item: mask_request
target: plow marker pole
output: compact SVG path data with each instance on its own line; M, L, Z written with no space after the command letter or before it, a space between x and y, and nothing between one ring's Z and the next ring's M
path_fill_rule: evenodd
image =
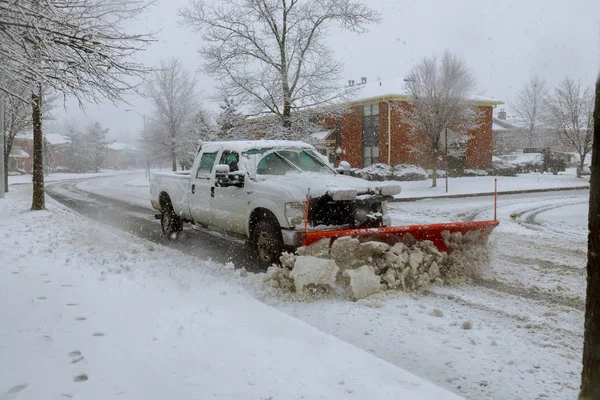
M497 220L497 178L495 178L494 198L494 220Z

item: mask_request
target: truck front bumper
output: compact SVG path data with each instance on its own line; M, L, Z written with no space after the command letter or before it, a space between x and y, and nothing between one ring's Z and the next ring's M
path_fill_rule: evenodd
M287 229L281 229L283 241L285 246L288 246L296 248L301 246L304 238L304 232L295 230Z

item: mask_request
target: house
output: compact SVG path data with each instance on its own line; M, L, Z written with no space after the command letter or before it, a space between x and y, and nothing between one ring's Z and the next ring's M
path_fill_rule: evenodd
M106 157L103 163L103 168L112 169L124 169L128 168L139 167L140 161L139 163L137 151L134 147L125 143L117 142L112 142L107 147Z
M555 130L544 126L538 126L530 136L527 127L517 118L513 118L509 117L504 109L500 109L496 116L493 116L493 125L492 129L494 138L494 154L499 155L512 153L530 149L541 149L548 148L554 151L568 151L569 149L564 140Z
M323 117L322 124L337 131L326 136L329 141L328 148L333 152L336 164L343 160L349 162L352 167L362 167L377 163L383 163L391 165L404 164L413 164L431 168L432 157L426 134L418 135L411 134L411 127L403 121L402 112L409 110L408 96L404 91L404 82L402 78L368 83L366 78L362 78L361 83L356 83L361 87L353 99L344 104L344 111L340 117ZM469 137L466 148L466 168L475 169L489 169L492 165L493 140L492 131L492 119L493 109L504 102L477 96L472 99L476 103L478 128L464 133Z
M14 139L9 158L8 168L9 172L28 173L32 173L33 151L33 135L30 131L18 135ZM56 134L45 134L44 139L46 148L45 153L45 164L51 171L59 170L63 162L63 149L69 143L70 139L64 135Z

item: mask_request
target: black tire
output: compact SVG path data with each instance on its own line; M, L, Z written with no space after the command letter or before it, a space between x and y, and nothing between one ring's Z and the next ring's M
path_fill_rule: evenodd
M161 230L164 236L168 239L175 240L179 237L181 232L183 229L183 222L179 216L177 216L173 210L172 206L168 205L163 207L163 210L161 216Z
M257 260L262 266L267 267L278 263L284 247L282 236L277 223L268 219L261 219L255 226L252 233L251 244L253 252Z

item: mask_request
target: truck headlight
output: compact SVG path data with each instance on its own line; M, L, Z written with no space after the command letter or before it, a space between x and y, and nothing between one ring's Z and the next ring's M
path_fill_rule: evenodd
M289 202L285 204L285 215L288 222L290 226L294 226L300 224L304 220L306 204L302 202Z

